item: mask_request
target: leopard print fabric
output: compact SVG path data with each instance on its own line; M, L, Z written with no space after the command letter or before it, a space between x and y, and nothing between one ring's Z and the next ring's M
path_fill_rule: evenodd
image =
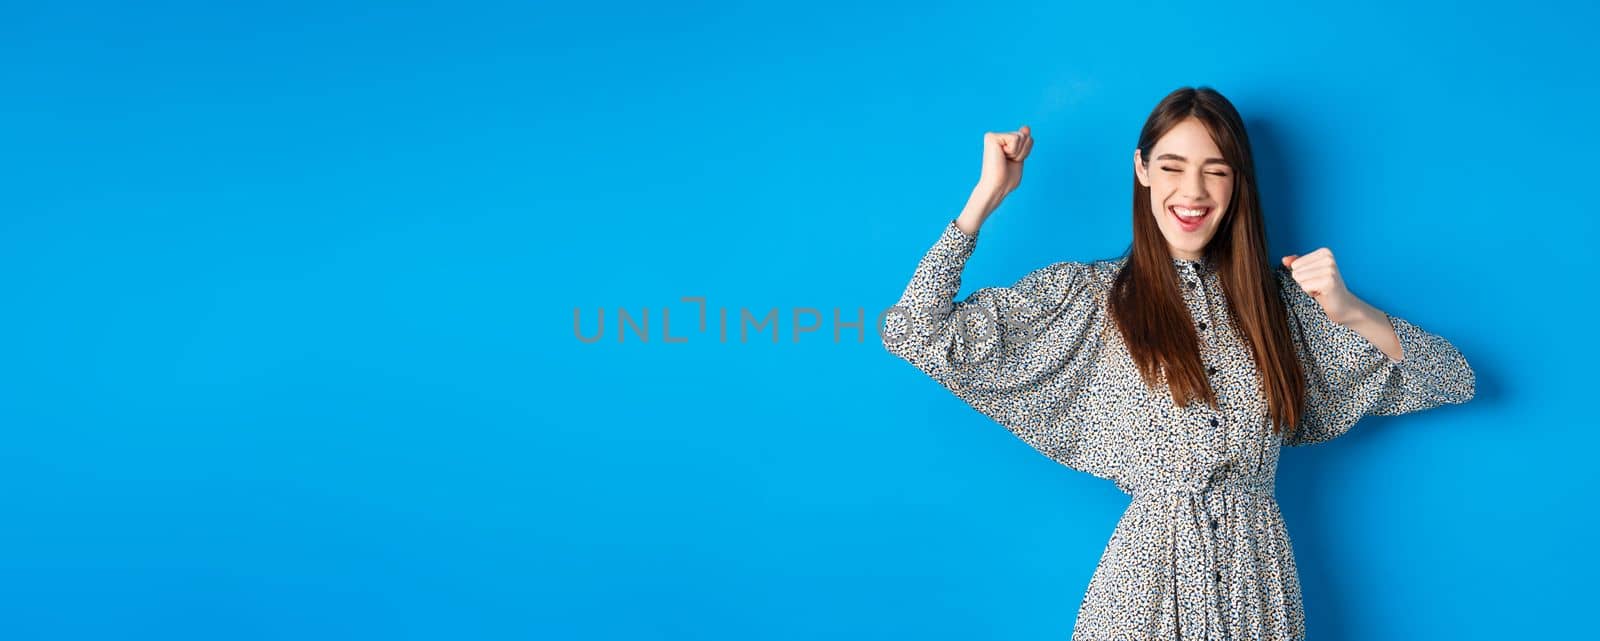
M879 329L886 349L919 369L1039 452L1065 466L1111 481L1132 497L1108 543L1079 606L1073 641L1124 639L1304 639L1305 621L1296 564L1273 488L1280 447L1323 442L1346 433L1362 416L1403 414L1470 400L1475 394L1475 372L1451 342L1390 314L1404 357L1396 362L1354 330L1333 322L1281 265L1274 270L1290 316L1290 334L1305 373L1307 396L1298 431L1275 435L1248 345L1234 333L1215 266L1205 261L1172 259L1220 408L1215 411L1200 401L1177 407L1162 381L1159 391L1146 388L1106 307L1110 283L1127 258L1060 262L1032 271L1009 287L982 287L957 303L961 273L977 242L951 222L918 265L896 306L885 312Z

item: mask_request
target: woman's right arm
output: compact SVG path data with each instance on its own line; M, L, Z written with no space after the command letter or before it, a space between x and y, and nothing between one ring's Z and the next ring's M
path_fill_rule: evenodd
M1019 322L1006 314L1004 302L1019 303L1045 292L1031 291L1043 286L1046 275L1042 271L1024 278L1016 292L997 288L975 293L969 301L958 304L951 302L959 290L962 271L974 248L980 227L1020 183L1023 164L1032 146L1031 130L1025 125L1014 133L985 132L981 176L960 215L946 226L938 241L924 256L897 304L884 313L879 329L885 348L942 382L953 384L952 375L989 358L1001 348L1002 324Z
M959 217L947 224L937 243L925 254L897 304L882 315L879 329L885 348L957 391L977 380L957 381L955 375L976 373L981 363L990 365L986 377L990 385L1004 385L995 355L1017 349L1020 338L1007 334L1043 330L1043 315L1064 298L1063 285L1082 285L1083 264L1069 270L1056 265L1034 271L1009 288L983 288L971 295L966 302L953 303L965 264L974 249L981 226L1011 192L1020 185L1024 163L1034 144L1031 129L1025 124L1013 132L985 132L980 177Z
M977 237L961 230L959 218L946 224L938 239L923 256L895 306L883 313L880 334L886 349L958 393L966 395L1023 390L1057 371L1063 358L1072 359L1074 350L1059 348L1091 342L1088 335L1097 318L1093 266L1082 262L1060 262L1031 271L1009 287L983 287L956 302L964 267L976 247Z
M962 301L954 301L965 264L975 248L980 226L1020 180L1022 162L1032 145L1031 134L1025 126L1017 133L985 134L984 173L961 215L946 224L938 239L920 261L896 306L884 314L880 330L885 348L934 378L977 410L989 416L1037 450L1063 465L1107 478L1114 476L1110 453L1089 445L1090 424L1101 417L1091 383L1102 347L1102 283L1094 263L1065 261L1030 271L1012 286L979 288Z
M990 417L1038 451L1068 467L1113 479L1111 452L1091 445L1092 424L1104 418L1105 406L1092 382L1103 347L1101 295L1104 285L1093 262L1062 261L1030 272L1009 287L984 287L955 302L963 269L978 240L959 229L959 218L946 224L938 239L921 260L895 307L884 314L880 331L887 350L917 367L976 409Z

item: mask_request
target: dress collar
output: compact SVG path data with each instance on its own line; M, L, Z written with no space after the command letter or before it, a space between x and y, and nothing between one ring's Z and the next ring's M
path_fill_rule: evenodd
M1195 260L1186 259L1175 257L1171 258L1172 263L1175 268L1183 271L1187 271L1191 270L1199 272L1207 272L1212 271L1215 266L1214 261L1209 255L1203 255L1201 259Z

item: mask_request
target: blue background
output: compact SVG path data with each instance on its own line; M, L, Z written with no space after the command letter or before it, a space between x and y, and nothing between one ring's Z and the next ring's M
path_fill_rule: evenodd
M1115 256L1127 245L1134 138L1153 104L1179 85L1213 85L1243 111L1257 152L1274 257L1330 246L1355 294L1453 340L1478 371L1478 397L1467 405L1370 420L1334 443L1284 450L1278 490L1301 569L1312 639L1496 639L1570 634L1591 627L1596 466L1588 312L1595 293L1596 89L1593 3L1352 3L1309 9L1265 3L518 4L316 2L220 7L212 3L10 4L0 25L0 276L4 283L0 380L0 634L9 639L1058 639L1067 637L1086 584L1127 497L1106 482L1060 468L882 349L874 332L833 326L887 308L977 180L982 132L1031 125L1037 141L1022 185L987 225L962 289L1005 284L1048 262ZM737 339L738 313L775 310L779 334ZM649 316L649 340L618 339L617 308ZM575 311L589 332L603 307L607 334L596 344L577 340ZM793 338L793 314L820 310L820 330ZM692 296L706 297L710 326L701 333ZM727 343L716 340L719 308L734 322Z

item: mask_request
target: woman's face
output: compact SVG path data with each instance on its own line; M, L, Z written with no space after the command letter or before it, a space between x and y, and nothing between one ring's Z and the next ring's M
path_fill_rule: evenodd
M1136 175L1141 185L1150 189L1151 211L1174 257L1197 260L1217 229L1222 214L1227 211L1233 188L1234 172L1224 161L1207 128L1197 119L1190 117L1176 125L1154 144L1148 166L1137 148L1134 157ZM1197 218L1180 217L1180 214L1202 213L1185 209L1204 210L1204 215Z

